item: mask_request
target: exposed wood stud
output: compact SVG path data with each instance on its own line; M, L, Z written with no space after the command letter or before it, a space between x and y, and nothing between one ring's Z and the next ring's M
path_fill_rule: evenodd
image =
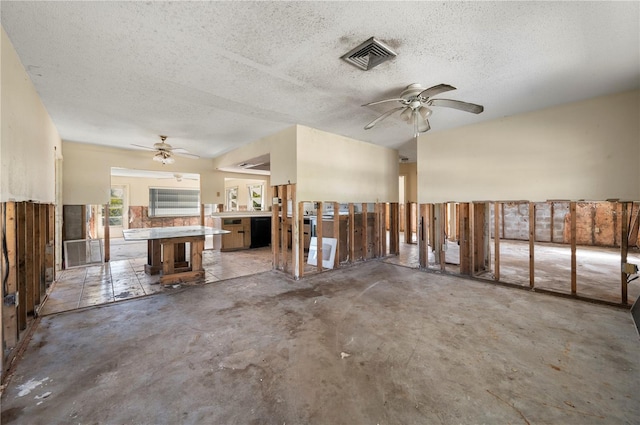
M342 249L346 249L346 247L342 247L340 243L340 225L339 206L339 202L333 202L333 238L336 239L336 249L334 263L334 268L338 269L340 262L340 253Z
M530 288L534 288L535 284L535 262L534 258L535 236L535 203L529 202L528 206L529 210L529 284Z
M469 258L470 275L473 276L475 275L476 267L476 233L475 229L476 225L475 218L475 205L472 201L468 205L468 214L469 226L468 230L469 250L468 254Z
M428 204L420 204L420 211L418 223L418 233L419 255L419 266L422 268L427 268L428 264Z
M273 203L272 207L271 234L272 263L272 269L277 270L279 267L279 251L280 253L279 234L280 221L279 212L279 206L277 203ZM272 194L272 199L277 198L278 196L278 186L271 186Z
M577 239L577 227L576 206L576 202L570 202L570 233L571 255L571 293L576 296L577 292L577 261L576 257Z
M355 221L354 204L350 202L348 206L349 228L348 238L349 252L349 262L351 263L355 262Z
M34 229L34 204L30 202L26 202L26 224L25 228L26 232L26 244L25 246L27 254L26 261L26 279L27 283L26 290L26 303L27 315L34 314L35 309L36 274L34 261L35 249L35 243L34 238L35 234Z
M428 213L429 219L428 225L429 231L428 233L429 237L429 245L434 252L438 252L436 244L436 232L437 234L436 225L436 204L429 204L429 215ZM439 262L439 257L434 259Z
M40 232L39 245L40 252L39 259L40 257L39 266L39 291L40 301L42 302L46 293L46 259L47 237L47 204L39 204L39 228Z
M56 254L55 231L55 205L49 203L48 208L47 237L47 242L50 250L46 267L50 271L48 275L48 286L56 280L56 269L55 262Z
M438 231L440 234L439 240L440 238L440 270L445 272L446 266L446 259L447 253L443 248L442 250L442 245L447 244L447 204L439 204L440 210L440 221L438 225Z
M296 224L297 230L294 234L297 235L297 244L294 245L293 250L295 252L294 260L295 258L294 278L302 278L304 274L304 264L305 266L304 256L304 202L299 202L293 212L293 219ZM295 200L294 192L292 192L292 198ZM292 200L292 205L297 205L293 202Z
M399 254L399 203L390 203L390 215L391 213L390 222L390 230L391 234L390 241L392 246L391 249L391 253L396 256L400 255Z
M200 224L201 226L205 226L205 206L206 205L202 204L200 206Z
M471 243L470 236L470 222L469 203L460 203L458 210L459 214L458 219L460 223L459 230L459 239L460 251L459 255L460 263L460 273L471 275L472 273L470 250Z
M286 272L287 270L288 244L289 223L288 222L288 201L287 186L283 184L280 189L281 209L281 215L282 225L281 229L282 257L282 270ZM293 229L291 229L292 245L293 250Z
M500 278L500 221L500 203L495 201L494 206L494 259L495 263L494 268L494 280L499 282Z
M2 236L7 250L6 254L8 262L6 271L3 277L7 281L1 286L6 289L6 293L2 293L3 299L5 295L16 294L17 290L17 267L16 260L17 256L16 235L16 202L8 202L2 204L2 222L4 232ZM9 305L3 304L2 309L2 325L4 345L5 349L11 349L15 347L18 341L18 317L16 305ZM0 354L3 359L4 355ZM0 370L4 371L4 368Z
M316 222L316 226L317 248L317 270L322 272L323 268L323 260L324 256L323 249L323 219L322 217L323 205L322 201L317 203Z
M361 225L362 233L362 256L364 262L368 259L368 218L367 203L362 203L362 227Z
M407 243L411 244L412 243L412 239L411 222L412 224L411 215L411 205L410 201L405 203L404 226L404 230L405 238L404 236L405 243Z
M502 216L501 225L501 231L502 229L501 237L507 239L506 237L505 230L505 223L506 223L504 210L505 206L504 203L501 203L501 218Z
M622 266L627 263L629 239L628 240L629 232L629 219L628 202L622 202L621 205L621 277L621 303L626 305L628 302L628 281L627 283L628 276Z
M292 246L291 259L291 273L294 278L299 278L300 276L299 272L301 267L304 263L304 261L300 261L300 258L304 258L304 237L302 216L299 212L296 195L295 186L290 184L287 188L288 197L291 201L292 208L291 215Z
M104 204L104 245L103 243L104 250L104 261L109 263L110 259L110 215L109 204Z
M32 259L33 267L33 283L34 309L41 303L41 271L42 259L41 242L42 232L40 226L40 204L32 203L33 209L33 255ZM42 297L44 297L43 293Z
M16 204L17 218L17 228L16 232L17 244L17 277L18 291L17 295L18 303L18 327L19 331L25 330L27 325L27 304L26 300L27 288L27 265L26 224L26 202L21 202Z
M388 245L388 225L387 225L389 218L389 203L381 203L382 208L381 212L382 212L381 222L383 231L381 236L382 248L382 256L385 257L389 254Z
M555 202L551 201L553 202L550 202L550 242L554 244L554 222L555 216L554 218L555 212Z
M374 203L374 218L373 241L373 254L375 258L380 257L380 211L379 203Z

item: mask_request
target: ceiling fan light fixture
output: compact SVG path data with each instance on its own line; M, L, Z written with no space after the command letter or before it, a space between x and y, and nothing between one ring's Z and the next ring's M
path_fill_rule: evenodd
M409 123L412 117L413 110L411 108L407 107L405 110L404 109L400 115L400 117L401 119Z
M154 161L162 163L163 165L168 164L172 164L176 161L170 155L165 152L157 152L153 157Z
M432 110L425 106L419 108L419 112L424 119L427 120L432 114Z

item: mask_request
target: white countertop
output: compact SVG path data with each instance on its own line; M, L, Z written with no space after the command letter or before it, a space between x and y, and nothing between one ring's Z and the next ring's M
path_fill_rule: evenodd
M123 230L123 236L126 241L150 240L185 237L226 234L224 233L231 233L226 230L202 226L178 226L174 227L163 227L139 228Z

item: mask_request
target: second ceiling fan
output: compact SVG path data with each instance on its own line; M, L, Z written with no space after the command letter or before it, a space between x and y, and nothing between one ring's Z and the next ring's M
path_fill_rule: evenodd
M400 116L401 118L414 126L414 136L426 132L431 128L428 119L432 113L431 106L440 106L447 107L477 114L483 112L484 106L450 99L432 99L433 96L449 91L457 89L449 84L441 84L427 88L417 83L408 86L403 90L398 98L385 99L368 103L361 106L369 106L389 102L398 102L402 105L386 112L365 126L366 130L373 128L376 124L395 113L401 111Z

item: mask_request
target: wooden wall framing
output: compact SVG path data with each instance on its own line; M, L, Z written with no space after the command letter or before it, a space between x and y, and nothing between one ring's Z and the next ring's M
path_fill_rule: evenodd
M346 215L340 215L340 204L336 202L296 200L295 185L280 185L271 187L272 197L281 201L272 203L272 227L271 231L272 241L272 268L289 274L295 279L299 279L310 272L322 272L326 270L321 261L324 257L322 237L333 237L337 242L333 268L339 268L341 262L352 263L385 256L399 252L399 204L373 203L372 209L367 202L358 204L360 211L356 213L356 204L349 203ZM306 246L309 242L310 235L306 235L309 225L305 223L305 209L303 205L307 202L312 202L316 211L316 223L315 236L317 240L316 250L318 261L315 267L306 264ZM322 220L322 211L328 203L333 209L332 218L328 218L326 212Z
M460 263L459 272L451 268L454 273L471 277L480 277L492 269L493 273L488 274L492 281L520 286L521 284L507 281L501 273L500 241L504 232L504 200L487 202L435 204L419 204L418 209L418 265L420 269L434 271L447 271L444 262L441 239L447 237L443 226L445 214L451 219L452 208L456 208L455 223L447 223L449 231L455 226L459 233L458 240L460 247ZM620 258L622 270L620 277L620 305L628 306L628 283L630 276L626 271L635 269L627 261L629 247L638 243L638 230L640 226L640 204L636 201L609 201L616 203L613 220L620 243ZM567 224L569 228L571 274L567 284L567 289L573 297L610 303L610 299L599 299L579 294L577 278L577 201L561 201L568 203ZM528 274L528 288L551 293L560 292L537 286L535 269L536 261L535 248L536 242L536 203L527 201L511 201L527 208L528 262L526 270ZM494 262L490 262L491 234L489 226L489 212L493 212ZM433 248L435 264L428 264L429 247ZM560 201L548 201L552 203Z
M25 334L33 323L40 307L46 299L48 288L55 278L55 205L39 204L31 202L4 202L1 208L0 218L2 229L2 282L1 290L2 300L1 326L2 336L2 371L3 375Z

